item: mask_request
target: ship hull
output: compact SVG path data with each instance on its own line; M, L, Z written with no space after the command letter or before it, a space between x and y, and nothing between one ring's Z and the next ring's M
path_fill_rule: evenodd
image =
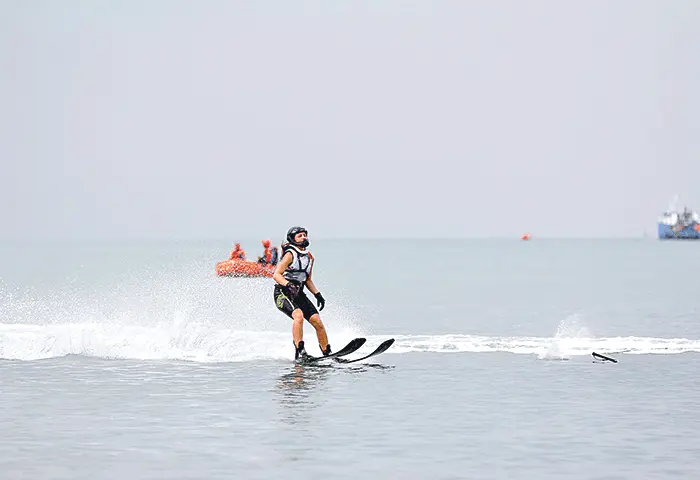
M664 240L668 239L677 240L700 240L700 230L698 230L698 224L681 228L680 229L664 224L658 224L658 238Z

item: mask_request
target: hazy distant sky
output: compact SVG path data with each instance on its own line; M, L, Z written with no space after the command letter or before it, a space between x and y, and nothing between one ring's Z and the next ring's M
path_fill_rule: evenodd
M517 236L529 230L535 236L637 236L655 233L657 216L676 195L700 211L700 1L632 0L338 1L0 0L0 205L2 238L280 238L291 224L304 224L314 237L450 237Z

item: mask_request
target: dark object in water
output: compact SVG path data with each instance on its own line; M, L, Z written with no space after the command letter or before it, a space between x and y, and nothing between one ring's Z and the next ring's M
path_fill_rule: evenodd
M602 359L600 360L608 361L614 363L618 363L618 361L617 360L607 356L599 354L595 352L592 352L592 356L597 359Z

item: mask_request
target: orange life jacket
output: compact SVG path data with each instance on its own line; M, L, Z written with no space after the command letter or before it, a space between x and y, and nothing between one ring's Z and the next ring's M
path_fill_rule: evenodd
M245 260L246 255L244 250L242 249L234 249L231 253L230 258L231 260L236 259L240 259Z

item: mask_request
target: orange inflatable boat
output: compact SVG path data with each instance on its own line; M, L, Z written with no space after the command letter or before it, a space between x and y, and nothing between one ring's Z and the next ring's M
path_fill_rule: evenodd
M245 277L272 277L275 267L274 265L264 265L259 263L237 259L238 260L227 260L217 263L216 268L216 272L218 276Z

